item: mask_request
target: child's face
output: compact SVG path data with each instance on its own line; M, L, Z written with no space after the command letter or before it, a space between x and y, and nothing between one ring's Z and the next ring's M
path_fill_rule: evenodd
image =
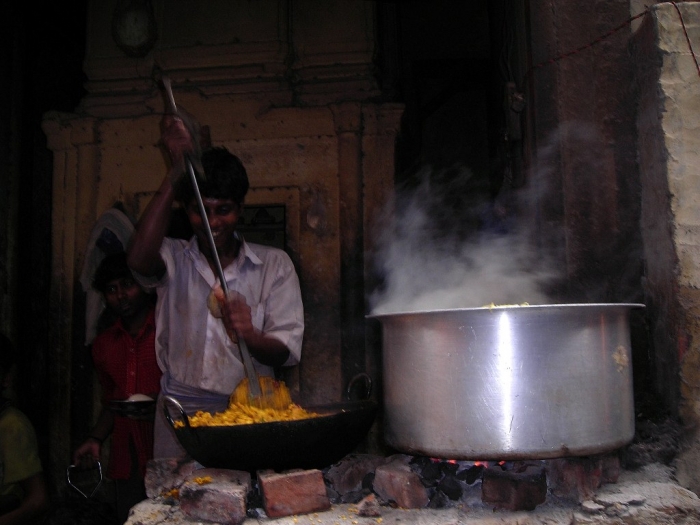
M131 276L128 276L108 281L103 292L104 297L108 307L117 315L127 319L140 313L147 303L148 297L146 293Z
M204 197L202 200L215 244L219 253L225 255L234 250L236 245L234 235L241 212L241 205L230 199L221 199ZM205 223L201 214L196 200L192 200L186 209L190 223L198 239L200 248L205 254L209 252L209 243Z

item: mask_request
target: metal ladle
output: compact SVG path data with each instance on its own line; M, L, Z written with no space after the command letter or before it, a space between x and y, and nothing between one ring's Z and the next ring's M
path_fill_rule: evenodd
M186 166L194 191L207 236L210 249L219 280L225 297L228 299L229 295L228 287L208 219L201 195L192 163L186 156ZM249 350L245 341L240 334L236 334L241 355L249 385L250 398L260 398L262 394L258 376L253 363ZM163 76L161 80L163 84L171 111L177 115L177 108L172 91L171 83L168 77Z

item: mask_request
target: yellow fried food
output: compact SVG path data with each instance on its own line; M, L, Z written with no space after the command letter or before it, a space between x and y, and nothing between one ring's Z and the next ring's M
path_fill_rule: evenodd
M525 306L529 306L529 302L523 302L525 303L517 304L499 304L491 303L487 305L483 307L486 308L492 309L498 307L514 307Z
M192 480L197 484L202 485L207 484L212 482L212 477L210 476L203 476L201 477L196 477Z
M212 413L198 410L194 415L189 417L189 424L194 427L205 426L225 426L284 421L292 421L316 417L320 414L307 411L298 405L292 402L291 395L284 382L263 375L259 378L262 394L262 399L251 398L247 378L241 381L229 398L229 406L222 412ZM174 426L179 428L184 426L184 421L175 421Z
M282 421L290 421L317 417L319 414L308 411L291 402L286 408L282 410L266 408L260 408L246 404L232 403L225 411L212 414L212 413L201 411L197 411L193 416L189 417L189 424L194 427L205 426L227 426ZM174 424L176 428L184 427L184 422L177 420Z
M229 399L229 406L238 404L241 405L253 405L259 408L271 408L277 410L285 410L292 402L291 395L286 385L282 382L268 376L259 376L258 381L260 385L261 392L261 396L257 398L252 397L250 391L248 378L244 378L237 386Z
M162 496L167 499L179 499L179 490L178 488L174 488L162 493Z

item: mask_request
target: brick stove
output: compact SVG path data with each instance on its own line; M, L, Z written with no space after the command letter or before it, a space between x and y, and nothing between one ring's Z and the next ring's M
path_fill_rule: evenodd
M163 523L219 523L229 525L272 521L276 523L371 524L405 521L432 524L478 523L526 524L700 524L700 498L675 482L670 464L677 451L679 431L671 421L658 422L640 422L638 434L633 443L617 451L597 456L509 462L483 462L448 460L398 454L385 456L360 453L350 454L337 463L321 470L261 471L252 476L249 472L201 467L193 461L159 460L151 462L146 478L148 499L133 508L127 525L157 525Z

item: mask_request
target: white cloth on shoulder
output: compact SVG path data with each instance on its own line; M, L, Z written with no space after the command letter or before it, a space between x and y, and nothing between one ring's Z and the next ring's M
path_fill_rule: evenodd
M105 308L104 301L101 294L92 288L92 281L97 268L107 254L126 250L130 238L134 230L133 223L126 214L116 207L112 207L105 211L98 219L93 227L87 244L85 258L80 280L81 285L86 294L85 346L91 344L96 334L98 320Z

